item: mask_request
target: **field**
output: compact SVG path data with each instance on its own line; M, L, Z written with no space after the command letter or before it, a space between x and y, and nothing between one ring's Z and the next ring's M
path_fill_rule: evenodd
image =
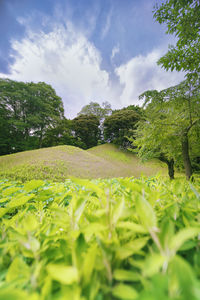
M65 299L84 300L134 299L141 300L196 300L200 299L200 253L199 249L200 219L200 180L192 184L182 179L171 182L161 177L155 177L149 178L143 177L139 178L86 180L80 179L67 180L59 183L35 180L24 183L5 180L0 180L0 214L1 218L0 269L0 300L6 300L10 299L21 300L25 299L38 300L61 300Z
M15 154L3 156L0 157L0 177L24 181L32 179L45 179L59 181L63 181L70 176L81 178L86 178L90 179L99 178L126 177L134 176L138 177L142 175L151 176L158 173L167 175L166 166L156 161L142 164L136 156L136 155L119 150L115 145L105 144L90 149L86 151L76 147L70 146L60 146L29 151L22 152Z

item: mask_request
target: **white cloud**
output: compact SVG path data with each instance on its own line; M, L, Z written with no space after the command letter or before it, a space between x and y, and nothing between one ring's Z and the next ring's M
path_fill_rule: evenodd
M111 25L112 12L112 8L107 15L105 25L102 30L101 35L101 39L104 39L108 33Z
M133 58L126 63L122 65L115 69L115 72L119 79L120 83L123 87L123 90L120 96L120 101L123 106L127 106L131 104L140 104L138 100L138 96L147 90L153 90L151 89L161 90L177 84L184 79L184 74L176 72L167 72L159 66L156 63L163 54L163 50L154 50L145 56L140 55Z
M98 101L108 99L109 89L109 76L107 72L100 67L101 61L101 55L91 42L88 41L83 34L76 32L71 24L67 24L67 26L55 26L53 30L49 33L40 32L36 33L29 30L26 38L21 41L13 41L12 46L16 54L14 63L11 67L11 75L8 77L15 80L28 81L35 81L33 82L44 81L52 85L56 90L58 95L61 96L65 105L66 115L73 117L79 112L82 106L93 100Z
M66 116L73 118L81 109L85 105L92 101L100 102L109 101L113 108L119 108L127 106L131 104L138 104L138 96L143 92L150 89L155 89L160 90L176 84L183 80L183 74L175 72L166 72L159 67L156 63L163 52L159 50L155 50L145 56L138 56L134 57L126 63L112 70L117 75L115 80L111 80L108 71L101 69L101 55L92 43L88 40L84 34L76 31L71 23L67 23L66 26L55 24L51 32L45 33L42 31L35 33L27 25L27 37L20 41L12 40L12 48L15 50L14 55L15 61L10 67L10 75L0 74L0 77L8 77L14 80L39 82L42 81L51 84L64 103ZM119 45L112 49L111 56L113 60L119 51Z
M111 57L111 62L113 60L117 53L118 54L120 51L119 45L116 46L114 46L112 50Z

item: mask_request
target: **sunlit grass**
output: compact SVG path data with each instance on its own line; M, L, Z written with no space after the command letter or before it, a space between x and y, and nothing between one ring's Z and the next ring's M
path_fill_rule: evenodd
M44 179L58 181L62 181L71 176L90 179L97 178L128 177L132 176L136 177L140 177L141 175L150 176L157 174L167 175L166 167L156 161L154 161L142 164L135 154L123 151L119 149L115 146L110 144L105 144L90 149L86 151L76 147L70 146L60 146L22 152L10 155L2 156L0 158L0 178L9 178L15 180L20 180L24 181L32 179Z

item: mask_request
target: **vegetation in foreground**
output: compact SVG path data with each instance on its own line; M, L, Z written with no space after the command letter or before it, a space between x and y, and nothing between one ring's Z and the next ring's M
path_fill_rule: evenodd
M171 181L155 178L95 180L91 181L78 179L68 180L63 183L50 183L45 181L33 180L23 184L18 182L0 181L0 211L1 221L0 232L1 236L0 251L0 300L13 299L17 300L30 299L34 300L73 299L89 300L112 299L165 300L169 299L178 300L200 300L200 261L199 238L200 198L199 179L192 185L184 180Z
M45 179L53 181L63 181L70 176L73 176L83 178L101 178L124 177L134 176L139 178L142 174L146 176L151 176L157 173L166 174L166 168L157 161L153 161L143 164L139 160L134 154L119 150L116 146L109 144L105 144L87 150L83 150L77 147L69 146L60 146L41 149L23 152L0 157L0 177L8 179L24 181L34 179Z

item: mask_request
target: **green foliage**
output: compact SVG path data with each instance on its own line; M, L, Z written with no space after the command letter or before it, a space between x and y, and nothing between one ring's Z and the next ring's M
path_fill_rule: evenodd
M74 132L75 137L78 139L80 139L84 146L83 145L83 149L87 149L97 145L98 144L98 140L100 136L100 132L99 125L100 125L98 117L94 115L83 115L83 114L77 117L72 120L72 129Z
M192 185L184 180L168 181L158 177L144 178L139 179L129 178L91 181L76 179L68 180L62 183L52 183L40 180L32 180L24 184L5 180L0 180L0 233L1 237L0 250L0 300L14 299L52 300L59 299L96 300L100 299L175 300L198 300L200 295L200 255L199 246L200 190L198 177Z
M199 155L200 147L198 135L200 134L200 106L199 99L200 95L199 84L192 84L188 81L184 81L178 85L159 92L157 91L147 91L139 97L144 100L146 108L144 118L138 123L138 127L135 133L136 140L132 139L132 141L138 148L138 154L142 159L147 160L155 157L165 162L169 165L169 161L175 161L176 166L184 166L185 168L187 179L192 175L192 168L189 156L194 157Z
M36 83L30 83L18 82L7 79L0 79L0 120L2 126L0 130L0 154L5 154L27 150L41 147L43 138L48 129L55 126L59 120L63 119L64 110L61 98L57 96L54 90L51 86L42 82Z
M200 33L199 29L200 25L200 6L199 1L195 0L189 0L185 1L181 0L167 0L160 4L155 6L154 13L154 17L160 24L165 23L167 26L167 33L173 34L177 37L177 41L175 46L170 46L168 52L159 60L159 64L161 64L165 69L170 70L176 69L178 71L182 70L188 72L186 74L195 75L195 78L198 78L200 70L200 60L199 56L200 40Z
M106 118L103 124L104 128L104 138L106 142L111 142L121 146L121 147L126 148L130 145L129 141L127 137L129 137L132 133L132 129L133 131L136 127L136 123L140 120L140 115L137 110L126 108L124 109L118 110L113 112L113 114L107 117Z
M107 102L103 102L101 108L101 105L96 102L90 102L89 104L84 106L78 114L78 116L83 115L95 115L99 120L100 121L104 119L106 119L104 118L112 113L111 105Z

